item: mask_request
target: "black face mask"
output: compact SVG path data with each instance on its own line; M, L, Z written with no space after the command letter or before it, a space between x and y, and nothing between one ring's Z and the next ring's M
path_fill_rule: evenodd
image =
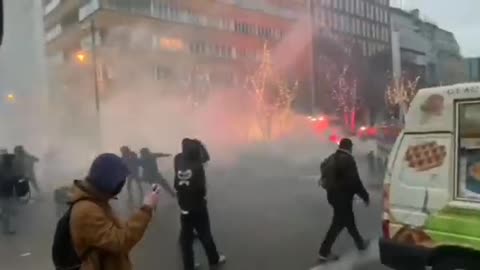
M113 195L112 193L111 195L115 196L119 194L122 190L125 184L126 180L124 180L118 183L118 184L113 191Z

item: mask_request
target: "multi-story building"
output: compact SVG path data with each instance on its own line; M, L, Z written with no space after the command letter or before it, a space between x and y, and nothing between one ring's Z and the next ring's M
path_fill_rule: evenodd
M476 57L478 58L467 58L465 59L467 74L467 80L470 81L475 82L479 82L480 80L480 57Z
M419 10L406 11L398 8L391 8L391 17L393 30L399 32L400 36L400 41L402 65L402 70L414 76L420 76L423 83L428 86L433 86L461 82L465 80L465 71L460 51L459 45L453 33L440 28L435 24L426 20L421 18Z
M367 81L367 77L379 79L386 76L386 71L391 69L391 46L389 0L311 0L313 28L315 33L314 48L314 84L318 92L316 96L320 105L328 110L338 110L338 106L328 109L334 103L330 102L331 89L324 89L328 87L322 81L325 71L333 66L337 66L342 63L342 59L350 58L343 62L351 66L356 65L357 77L366 83L358 84L358 96L370 101L374 106L364 103L362 116L372 119L376 113L374 110L382 110L378 104L383 104L383 98L386 87L375 87L371 85L386 85L386 79L382 78L382 82ZM325 63L325 58L330 58L329 62ZM376 75L365 73L370 71Z
M364 56L372 56L376 54L390 49L390 25L389 0L318 0L313 2L313 12L315 27L321 35L326 35L335 39L337 38L343 41L350 41L351 43L358 44Z
M288 31L293 22L288 16L251 8L246 4L241 5L233 4L229 1L149 0L43 0L46 48L53 75L50 80L54 84L50 87L52 100L57 96L68 110L93 111L78 100L83 92L85 100L91 99L93 91L84 91L93 88L91 65L82 65L95 62L100 99L107 99L110 93L124 89L139 91L183 92L193 95L219 89L242 88L245 82L245 78L255 67L262 56L264 45L274 47Z
M0 121L4 123L0 140L3 148L8 145L25 144L29 147L34 147L34 151L38 151L41 146L39 136L44 133L45 121L43 111L46 105L46 85L43 52L44 52L41 6L38 1L3 0L5 30L3 42L0 51Z
M397 8L391 7L391 18L392 30L398 33L398 40L400 47L401 71L407 80L413 80L419 76L419 86L425 86L427 64L427 55L431 48L431 42L423 35L419 26L419 18L410 12Z

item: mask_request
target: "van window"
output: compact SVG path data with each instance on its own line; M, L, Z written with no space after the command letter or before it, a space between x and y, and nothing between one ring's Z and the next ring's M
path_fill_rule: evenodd
M480 102L464 102L457 105L457 139L458 147L457 170L457 195L458 199L480 201Z

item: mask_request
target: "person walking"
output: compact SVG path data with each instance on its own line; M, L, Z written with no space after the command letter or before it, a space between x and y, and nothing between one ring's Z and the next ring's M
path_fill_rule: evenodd
M194 256L193 243L196 235L202 244L206 252L210 266L217 266L226 263L226 257L218 252L212 235L206 197L206 180L205 171L203 166L206 159L202 152L206 150L202 144L195 140L186 138L182 140L182 152L176 155L174 159L174 163L175 179L174 186L177 191L177 198L181 213L180 218L181 223L180 242L182 253L183 264L185 270L192 270L199 266L194 262Z
M158 167L157 160L158 158L169 157L171 156L171 154L157 153L153 153L147 148L142 148L140 151L140 165L142 168L142 180L148 183L153 184L159 184L171 197L176 197L175 192L168 182L163 176L160 172Z
M75 180L72 189L71 208L69 225L72 244L75 252L79 256L81 270L133 270L129 255L133 248L142 238L151 220L153 212L159 200L158 192L153 191L145 196L143 206L138 210L125 222L121 222L108 202L120 193L124 186L129 173L127 167L118 155L106 153L98 156L93 162L85 181ZM67 269L57 265L58 269ZM61 255L61 250L57 252Z
M23 146L15 146L14 151L15 157L14 166L16 171L18 175L23 175L25 178L35 190L39 194L41 193L39 185L36 176L35 169L35 165L39 160L38 158L32 155L25 150Z
M356 225L353 209L353 204L354 196L358 195L368 207L369 203L369 195L360 179L356 163L352 155L353 145L352 140L345 138L340 141L338 150L326 159L322 164L322 171L323 185L327 192L327 199L333 210L333 216L331 224L320 248L319 253L320 262L337 261L339 257L330 251L336 239L343 229L346 228L353 239L356 245L359 250L365 250L368 244L360 234Z
M137 154L133 151L127 146L122 146L120 149L122 159L129 171L129 174L127 178L127 188L128 194L130 199L132 199L132 186L135 182L141 198L144 194L139 172L140 170L140 161Z
M15 202L15 185L21 178L21 176L16 175L13 165L14 155L10 154L3 154L0 158L0 217L4 234L15 234L14 226L12 223L12 217L14 212Z

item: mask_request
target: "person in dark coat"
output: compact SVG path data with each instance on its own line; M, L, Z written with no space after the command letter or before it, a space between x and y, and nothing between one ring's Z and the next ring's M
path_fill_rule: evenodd
M153 184L158 184L168 193L173 197L176 196L175 192L168 182L163 176L160 172L158 167L157 160L158 158L169 157L171 156L171 154L159 153L153 153L147 148L142 148L140 151L140 165L142 169L142 180L148 183Z
M196 235L202 244L206 252L210 266L216 266L226 262L226 257L218 253L217 248L212 236L206 198L206 179L204 167L204 163L208 160L203 152L204 151L208 154L205 147L197 140L185 138L182 142L182 152L176 155L174 159L174 163L175 179L174 186L177 191L177 198L181 213L180 217L181 223L180 241L182 252L183 265L185 270L192 270L196 268L194 258L193 243Z
M367 206L369 205L369 195L360 179L356 163L352 154L353 144L350 139L345 138L340 141L339 148L333 155L335 165L333 167L335 177L332 185L327 190L327 198L329 203L332 207L334 212L332 222L319 251L320 261L327 261L338 260L338 256L331 253L331 248L341 231L346 228L355 242L356 246L359 250L363 250L367 248L367 243L360 234L356 225L353 210L353 204L354 196L357 195L364 201Z
M12 217L15 205L15 194L14 190L15 184L19 181L21 177L16 174L14 168L14 158L15 158L13 154L4 154L1 156L0 173L0 210L1 214L0 218L2 222L2 229L5 234L14 234L15 232L13 228L12 221Z
M25 178L35 190L38 193L40 193L40 190L36 176L35 169L35 165L39 160L38 158L30 154L25 150L23 146L16 146L14 149L15 156L14 163L15 170L18 175L23 175Z
M140 194L140 198L144 197L143 196L143 189L139 174L140 168L140 161L137 154L133 151L127 146L122 146L120 149L122 159L129 171L129 175L127 178L127 189L130 199L132 196L132 183L136 183L138 189Z

